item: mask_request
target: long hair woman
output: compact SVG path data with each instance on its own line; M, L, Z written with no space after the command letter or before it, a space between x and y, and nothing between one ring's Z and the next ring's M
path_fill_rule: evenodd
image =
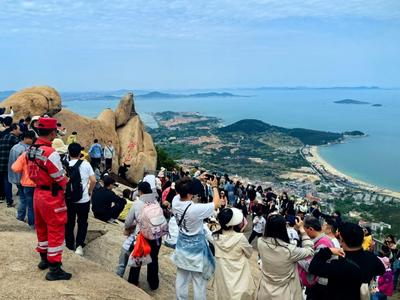
M313 243L305 231L301 219L297 217L295 227L300 232L302 240L302 248L291 244L287 233L285 217L277 214L268 217L265 228L264 236L258 240L258 249L262 264L262 274L257 295L257 299L280 300L295 300L302 299L302 292L299 278L296 266L298 261L314 254Z

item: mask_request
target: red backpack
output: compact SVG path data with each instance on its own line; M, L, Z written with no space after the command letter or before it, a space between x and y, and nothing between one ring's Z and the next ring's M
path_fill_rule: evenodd
M308 288L314 286L317 282L319 278L319 277L309 273L303 269L299 264L297 267L300 280L303 286L308 287ZM328 236L324 236L318 240L314 245L314 249L322 248L319 246L323 246L329 248L330 248L334 246L332 242ZM307 260L311 261L313 257L308 257Z

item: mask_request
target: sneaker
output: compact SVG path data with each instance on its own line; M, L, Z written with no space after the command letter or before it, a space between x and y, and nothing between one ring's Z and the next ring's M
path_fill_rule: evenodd
M83 254L83 250L82 246L78 246L75 251L75 255L76 254L80 256L83 256L84 252Z

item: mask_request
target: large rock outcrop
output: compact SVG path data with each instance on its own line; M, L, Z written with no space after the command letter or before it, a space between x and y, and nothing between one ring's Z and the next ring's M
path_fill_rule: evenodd
M152 137L145 131L143 123L137 114L130 119L126 125L117 129L117 133L120 141L120 162L131 166L129 167L127 174L127 178L129 181L136 182L143 178L143 172L146 170L156 170L157 154L153 142Z
M135 112L134 106L133 93L128 93L127 95L122 98L115 112L116 123L116 127L119 127L124 125L129 121L130 117L137 115L136 110Z
M11 106L15 112L14 119L17 120L30 116L42 115L47 114L52 116L61 110L61 98L58 92L54 88L47 86L34 86L36 87L27 88L17 92L13 94L6 99L1 103L1 107L5 107L8 111Z
M136 183L142 178L144 170L155 170L156 166L157 156L154 144L150 135L146 132L143 124L136 112L134 106L134 97L131 92L122 98L115 112L110 109L106 109L95 119L87 118L66 109L61 109L61 97L55 89L45 86L43 87L34 87L22 90L10 96L0 104L1 107L7 107L12 106L15 112L15 120L29 116L48 114L58 119L67 130L64 140L75 130L78 134L78 142L87 149L88 149L96 137L102 145L106 144L110 139L113 143L117 154L113 161L113 171L116 172L119 166L125 163L130 166L127 174L128 180L132 183Z

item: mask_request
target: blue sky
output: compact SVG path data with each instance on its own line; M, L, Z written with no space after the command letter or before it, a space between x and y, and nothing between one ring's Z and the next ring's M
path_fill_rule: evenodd
M39 84L49 84L63 91L127 89L168 89L278 86L333 86L376 85L386 87L400 87L400 0L394 0L222 0L218 1L148 0L86 0L82 1L0 0L0 90L16 89Z

